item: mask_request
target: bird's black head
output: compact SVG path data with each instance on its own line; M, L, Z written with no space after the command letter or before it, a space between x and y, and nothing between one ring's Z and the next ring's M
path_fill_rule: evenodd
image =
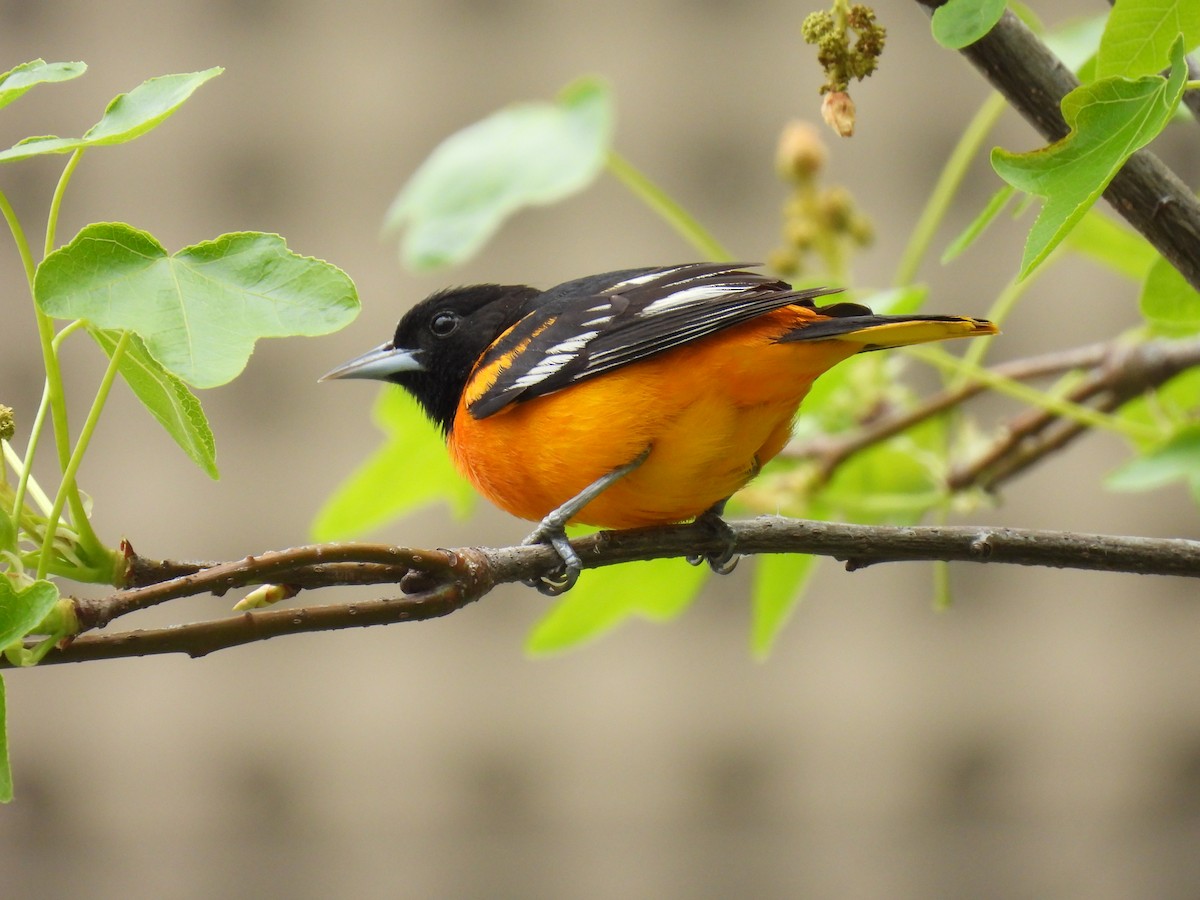
M402 317L392 340L336 368L321 379L362 378L388 381L403 387L416 398L430 418L447 434L452 428L459 399L474 367L489 345L531 309L527 304L541 292L529 286L489 284L449 289L435 293L421 302Z

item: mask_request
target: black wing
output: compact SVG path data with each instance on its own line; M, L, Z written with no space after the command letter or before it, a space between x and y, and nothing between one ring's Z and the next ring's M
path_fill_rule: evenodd
M746 263L696 264L621 271L565 283L534 298L534 308L486 352L477 369L505 360L495 383L468 405L470 413L479 420L511 404L547 394L574 383L691 342L790 304L810 303L815 297L838 292L834 289L793 290L789 284L745 269Z

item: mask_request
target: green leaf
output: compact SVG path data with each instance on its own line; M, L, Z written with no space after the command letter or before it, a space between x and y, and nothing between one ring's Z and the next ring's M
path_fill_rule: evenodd
M200 72L163 76L149 79L128 93L119 95L110 102L102 118L79 138L61 138L54 136L41 136L24 139L12 147L0 152L0 163L10 162L50 153L65 153L94 146L111 145L127 142L151 130L175 112L199 86L222 72L223 68L216 67Z
M1011 186L1005 184L992 197L978 216L950 244L943 253L940 261L944 266L960 255L974 243L1009 203L1015 192Z
M1130 155L1151 141L1169 121L1181 96L1187 74L1182 52L1182 41L1176 41L1170 77L1146 76L1136 80L1108 79L1083 86L1070 92L1060 104L1071 133L1061 140L1044 148L1019 155L996 147L991 154L992 166L1003 179L1018 189L1045 198L1044 205L1029 234L1022 261L1021 278L1042 262L1096 201Z
M1116 0L1101 39L1097 60L1096 78L1119 77L1129 78L1158 73L1167 67L1172 57L1172 48L1179 36L1183 36L1183 51L1188 52L1200 42L1200 4L1193 0Z
M564 89L554 103L537 102L512 105L454 134L439 145L405 185L386 216L386 229L405 228L401 254L406 265L415 270L429 270L462 262L477 252L507 218L525 206L550 204L586 188L602 171L611 138L613 113L609 87L596 78L581 78Z
M752 650L756 658L765 659L779 634L801 598L805 585L815 570L817 557L809 554L771 554L760 556L756 559L753 602Z
M1120 418L1137 426L1136 435L1146 428L1176 428L1192 424L1200 414L1200 368L1192 368L1180 373L1155 389L1146 393L1123 405L1117 413ZM1131 442L1142 451L1154 446L1156 442L1135 438Z
M118 366L119 373L145 407L192 460L215 481L219 476L215 458L215 440L200 402L180 379L162 367L150 354L141 338L135 334L131 336ZM121 335L120 331L103 330L91 327L88 332L110 358Z
M1006 0L949 0L937 9L933 13L931 26L934 39L945 48L957 50L976 42L990 31L1000 19L1006 9Z
M1092 208L1080 221L1064 240L1068 246L1120 274L1136 281L1142 281L1155 261L1161 258L1158 253L1148 241L1138 233Z
M920 310L929 294L928 286L923 284L914 284L896 288L887 289L856 298L855 302L861 303L869 307L874 313L882 315L898 315L911 314Z
M39 265L35 279L35 296L41 310L54 317L85 320L99 328L135 331L144 341L148 351L162 366L195 388L211 388L232 380L243 370L258 338L326 334L344 327L357 315L359 304L352 280L330 263L292 253L279 235L250 232L227 234L170 254L149 234L122 223L98 223L86 226L69 244L53 252Z
M875 445L855 454L838 468L829 482L818 494L819 501L834 517L864 523L912 524L928 511L944 502L943 478L945 430L944 421L935 418L926 421L885 442Z
M7 737L6 693L3 678L0 676L0 803L10 803L14 795L13 782Z
M576 584L532 631L527 643L527 651L537 655L561 652L602 636L630 617L639 617L658 622L668 621L679 615L693 600L706 580L707 568L690 566L682 558L630 563L585 571Z
M1200 482L1200 425L1194 424L1182 428L1164 443L1129 461L1108 476L1105 482L1106 488L1116 491L1143 491L1155 489L1177 480L1186 479L1195 491Z
M31 633L53 609L59 598L59 592L55 583L45 580L33 581L20 590L16 587L12 578L0 575L0 648L4 648Z
M1167 260L1160 257L1150 268L1144 281L1140 298L1140 307L1143 315L1155 333L1173 337L1182 337L1200 333L1200 295Z
M0 551L16 551L17 545L18 529L12 516L6 508L0 505Z
M374 423L387 435L385 443L336 490L318 514L312 526L313 539L320 541L348 539L369 531L425 505L438 501L446 501L457 515L464 515L472 505L474 493L469 483L455 470L442 440L414 400L404 391L387 386L379 395L372 413Z
M1081 82L1085 83L1093 78L1083 77L1083 67L1089 63L1093 63L1103 33L1108 20L1108 13L1101 13L1096 15L1063 23L1057 26L1043 38L1048 48L1057 55L1066 67L1079 75Z
M86 70L86 64L82 62L65 62L47 63L40 58L19 65L0 76L0 109L12 103L37 84L67 81L82 75Z

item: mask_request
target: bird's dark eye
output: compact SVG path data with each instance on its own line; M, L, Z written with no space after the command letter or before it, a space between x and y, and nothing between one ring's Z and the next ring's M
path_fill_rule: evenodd
M430 329L433 334L438 337L447 337L457 329L460 321L460 315L451 311L443 311L434 315L430 322Z

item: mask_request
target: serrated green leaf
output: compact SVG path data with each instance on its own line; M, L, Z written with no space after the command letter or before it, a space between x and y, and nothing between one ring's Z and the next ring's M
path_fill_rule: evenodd
M949 49L960 49L976 42L990 31L1000 19L1006 9L1006 0L949 0L933 12L931 24L933 37L941 45Z
M1004 185L992 196L978 216L951 242L943 253L940 261L944 266L960 255L974 243L1009 203L1015 192L1011 185Z
M34 581L19 590L11 578L0 575L0 649L20 640L33 631L53 609L59 597L59 592L55 583L45 580Z
M95 146L112 145L127 142L151 130L174 113L200 86L223 71L219 66L199 72L162 76L149 79L129 92L115 97L109 104L102 118L79 138L61 138L54 136L39 136L22 140L12 147L0 152L0 163L15 161L49 153L64 153Z
M1150 268L1144 281L1139 301L1142 314L1156 334L1174 337L1183 337L1200 333L1200 295L1168 261L1160 257Z
M359 304L353 283L343 271L324 261L294 254L279 235L251 232L228 234L169 254L151 235L121 223L99 223L86 226L69 244L49 254L37 269L34 295L42 311L59 318L82 319L99 328L133 331L142 338L148 351L163 367L194 387L211 388L232 380L243 370L258 338L326 334L344 327L358 314Z
M1096 67L1096 78L1119 77L1133 78L1160 72L1168 66L1174 43L1182 34L1185 53L1200 43L1200 4L1193 0L1115 0L1099 48Z
M756 557L753 599L753 621L751 639L752 651L756 658L765 659L783 627L790 618L803 593L804 588L816 567L817 557L809 554L769 554Z
M627 619L637 617L659 622L667 621L677 616L692 602L704 583L708 572L706 568L690 566L680 558L631 563L585 571L576 584L535 627L527 642L527 652L539 655L565 651L605 634Z
M37 84L60 82L75 78L83 74L87 67L84 62L64 62L48 63L39 58L19 65L0 75L0 108L9 105Z
M602 172L611 138L613 112L609 88L597 78L583 78L566 87L555 102L514 104L466 128L443 141L410 178L387 214L386 229L404 229L401 254L406 265L416 270L429 270L462 262L478 251L504 220L525 206L551 204L585 188Z
M180 379L162 367L150 354L139 336L132 334L118 366L118 372L144 406L191 459L214 480L219 477L215 456L215 440L200 402ZM110 358L122 333L89 327L88 332Z
M1143 236L1092 208L1079 222L1065 238L1065 243L1071 248L1122 275L1137 281L1142 281L1151 267L1160 256Z
M1151 141L1169 121L1181 97L1187 74L1180 41L1176 41L1170 78L1147 76L1134 80L1115 78L1087 84L1070 92L1062 101L1062 113L1072 133L1050 146L1019 155L996 147L991 156L993 167L1004 180L1020 190L1045 198L1045 203L1028 236L1022 261L1021 278L1042 262L1096 201L1130 155Z
M1124 464L1105 479L1105 487L1115 491L1144 491L1158 488L1177 480L1184 479L1193 483L1200 480L1200 425L1190 425L1181 429L1165 442Z
M404 391L388 386L380 393L372 413L373 421L387 436L384 444L337 488L318 514L312 526L313 539L320 541L340 540L356 537L425 505L439 501L446 501L457 515L465 515L475 499L470 485L454 468L442 440L414 400Z

